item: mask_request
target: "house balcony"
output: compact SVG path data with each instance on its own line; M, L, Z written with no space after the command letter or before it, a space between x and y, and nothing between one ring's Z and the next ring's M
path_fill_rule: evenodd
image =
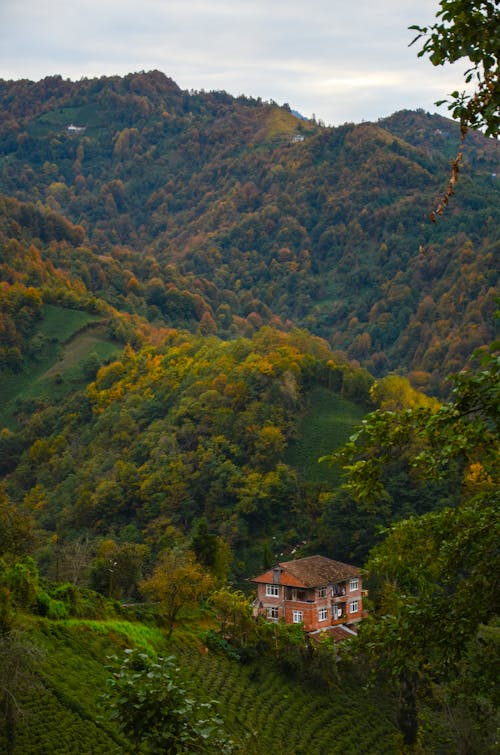
M301 589L289 588L285 589L284 597L285 601L289 602L314 603L315 601L315 596L313 591Z
M346 601L346 596L345 594L341 595L340 594L338 595L333 595L332 600L333 603L336 604L341 603Z
M346 623L348 617L344 614L331 620L331 626L335 626Z

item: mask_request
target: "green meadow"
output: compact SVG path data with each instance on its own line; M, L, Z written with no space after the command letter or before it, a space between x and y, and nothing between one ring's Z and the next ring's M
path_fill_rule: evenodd
M121 349L119 345L113 342L107 337L105 328L100 317L83 311L49 305L45 305L42 319L33 335L32 342L38 344L37 353L25 359L24 368L21 373L0 376L0 426L15 427L15 414L23 402L40 400L49 402L58 401L71 390L84 383L83 367L91 355L96 364L104 362Z

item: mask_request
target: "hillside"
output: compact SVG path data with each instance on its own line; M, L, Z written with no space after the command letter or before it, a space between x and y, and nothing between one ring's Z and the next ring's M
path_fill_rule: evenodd
M134 646L148 655L175 652L185 681L201 704L217 697L236 753L397 753L408 728L421 737L422 752L449 752L457 741L464 751L489 753L495 713L490 654L498 638L493 616L494 511L498 453L498 354L485 348L493 339L498 276L499 218L496 144L478 134L468 135L461 178L446 210L433 224L428 216L442 192L460 139L452 121L420 111L401 111L377 122L328 127L296 117L288 107L218 92L185 92L159 71L71 82L56 76L39 81L0 81L0 681L0 747L10 754L128 752L135 748L111 719L100 717L109 672L105 657ZM368 570L369 612L356 639L342 646L305 639L302 626L253 620L250 578L280 561L316 553ZM443 380L449 372L462 370L478 346L483 354L480 369ZM27 716L16 721L9 685L13 685ZM144 659L130 669L155 680Z
M229 336L250 334L264 324L305 327L379 375L394 369L408 375L415 384L439 393L443 376L464 366L472 350L490 341L493 333L494 290L497 282L498 216L497 153L494 142L475 135L467 139L460 189L437 224L427 219L447 180L449 161L458 147L457 127L450 121L421 112L401 112L379 122L328 128L297 118L285 108L220 92L189 94L158 72L71 82L54 77L38 82L0 82L0 103L5 116L0 127L0 192L35 205L23 213L37 237L33 214L45 210L69 220L77 230L68 243L86 248L70 265L88 290L119 309L137 313L154 323ZM83 130L68 132L72 123Z
M203 651L203 645L185 643L180 635L168 646L159 629L136 622L111 618L99 620L73 619L55 621L39 618L30 620L29 640L37 648L38 658L35 668L36 696L23 698L23 714L17 722L14 755L49 752L58 755L120 753L132 751L131 745L107 717L103 697L110 674L110 657L123 658L125 648L136 647L149 654L176 654L182 673L192 684L200 701L218 699L225 728L236 745L235 752L263 755L271 750L280 755L325 751L356 753L360 742L370 753L397 753L397 737L390 704L380 706L374 691L368 692L362 688L361 680L352 680L348 690L339 678L330 689L316 690L283 673L268 657L265 668L257 660L244 665L221 654ZM4 751L5 742L0 729L0 748Z

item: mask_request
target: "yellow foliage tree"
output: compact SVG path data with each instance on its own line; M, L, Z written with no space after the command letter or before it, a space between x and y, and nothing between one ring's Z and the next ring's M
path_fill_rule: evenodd
M181 551L172 549L163 552L160 557L152 575L141 583L140 588L143 594L160 603L160 609L168 628L168 636L170 636L181 608L195 605L213 588L214 581L211 575L205 572L197 562L192 551Z

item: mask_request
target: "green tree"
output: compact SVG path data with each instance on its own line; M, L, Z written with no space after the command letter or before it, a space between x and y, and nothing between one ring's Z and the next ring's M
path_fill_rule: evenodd
M0 487L0 555L14 557L27 553L33 548L35 539L33 529L33 520L29 515L20 510L20 507L14 504L7 495L2 487Z
M137 752L158 753L229 753L233 751L233 744L224 733L222 719L215 713L213 701L209 703L196 702L181 676L180 670L176 665L174 656L152 660L146 654L127 649L125 658L116 670L116 665L109 668L112 674L108 682L108 691L104 697L111 719L117 722L120 729L134 744ZM113 661L118 662L116 656Z
M495 616L500 600L497 575L500 568L498 508L500 501L499 487L500 411L500 357L493 352L484 356L482 368L456 377L452 399L435 411L425 408L394 412L375 412L368 416L358 434L336 455L347 473L347 487L357 500L381 501L387 495L383 471L395 456L405 454L414 473L413 485L429 478L455 478L458 470L462 476L462 485L455 506L396 523L387 530L385 540L373 549L366 566L374 584L375 610L361 628L358 647L377 667L383 667L398 681L400 693L400 726L407 744L415 743L417 733L417 695L419 690L435 685L448 686L461 674L468 651L482 624L488 624Z
M106 539L101 542L98 548L97 556L92 565L90 579L92 587L102 593L114 598L137 598L138 585L143 576L143 568L145 561L149 558L150 551L147 545L135 543L118 543L111 539Z
M418 55L427 55L435 66L449 64L466 59L471 65L464 74L466 85L474 82L475 88L472 93L455 90L449 95L450 99L437 101L437 105L447 102L452 115L460 121L461 137L463 141L469 129L482 130L488 136L498 137L500 121L499 108L500 102L499 61L500 39L500 13L497 0L441 0L436 23L425 28L417 25L409 27L419 32L411 44L424 38L424 43ZM441 215L453 194L463 156L460 149L453 162L449 183L441 201L429 216L434 223L437 215Z
M439 66L465 59L472 65L464 73L466 84L474 82L476 87L473 93L455 91L449 95L450 99L448 106L454 118L459 119L463 135L470 128L483 130L488 135L497 137L500 123L499 109L500 99L499 66L500 34L500 12L496 0L441 0L434 25L422 27L416 25L409 27L419 32L413 43L424 38L424 43L418 57L427 55L434 66Z
M252 614L252 608L249 598L243 593L237 590L233 590L228 587L222 587L210 595L209 602L216 614L219 624L219 631L222 637L233 643L240 645L245 645L250 637L254 635L256 626Z

